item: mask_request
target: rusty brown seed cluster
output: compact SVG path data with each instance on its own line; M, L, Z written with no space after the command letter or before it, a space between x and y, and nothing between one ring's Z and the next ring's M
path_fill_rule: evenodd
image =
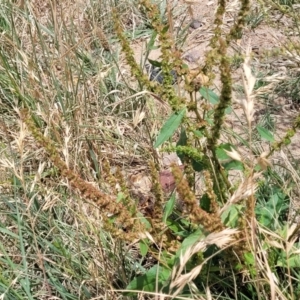
M82 179L76 171L68 169L66 163L61 159L54 143L48 138L44 136L36 126L29 113L28 110L22 110L22 119L28 127L28 128L35 139L46 151L52 162L60 171L63 177L69 180L70 185L79 192L83 198L92 202L101 212L104 222L104 226L115 236L128 240L132 240L140 233L143 228L138 219L131 215L129 209L121 203L117 203L116 196L112 196L104 193L89 183ZM117 226L112 226L108 219L109 215L113 215L116 219Z
M178 165L172 164L172 170L173 174L176 181L177 191L181 200L183 201L185 206L186 206L191 218L191 220L197 224L201 224L208 232L218 232L224 229L221 219L215 212L209 213L200 208L199 203L196 198L195 193L191 190L187 181L184 177L182 171Z

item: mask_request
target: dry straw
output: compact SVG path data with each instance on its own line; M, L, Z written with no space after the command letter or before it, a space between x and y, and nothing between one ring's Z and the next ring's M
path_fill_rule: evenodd
M250 127L253 120L254 112L255 114L254 105L254 97L252 94L256 80L255 76L252 74L250 62L251 62L251 51L250 42L247 48L245 59L243 65L243 69L244 73L242 79L243 77L243 82L245 93L245 98L240 102L244 111L249 128Z

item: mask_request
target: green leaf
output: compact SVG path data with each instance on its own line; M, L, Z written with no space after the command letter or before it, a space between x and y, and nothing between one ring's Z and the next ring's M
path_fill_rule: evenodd
M223 164L223 166L227 171L230 170L238 170L242 171L244 170L244 166L242 162L233 160L227 163Z
M154 49L158 47L155 46L155 41L157 36L157 32L153 31L151 36L150 40L147 45L147 50L149 51ZM147 60L151 63L149 60L149 59Z
M233 160L231 157L229 157L225 150L230 151L232 150L230 149L235 149L235 147L229 143L224 143L226 144L220 144L217 149L216 151L216 155L217 157L221 162L225 170L244 170L244 166L242 162Z
M154 60L148 59L149 63L153 66L155 67L159 67L160 69L161 65L161 62Z
M175 235L180 236L184 238L186 238L190 233L189 231L185 230L180 222L175 220L167 220L166 223L168 227Z
M200 162L193 159L191 159L193 169L197 172L200 172L208 168L207 167L207 166L204 161Z
M231 106L227 107L225 110L225 114L227 114L227 115L231 113L233 110Z
M199 92L200 92L201 96L205 99L210 103L214 105L217 105L219 102L219 97L216 93L209 89L205 87L202 87ZM231 107L227 107L225 111L226 114L230 114L232 112L232 108Z
M255 265L255 261L254 254L249 252L245 252L247 253L244 253L244 257L247 264L250 265Z
M165 123L161 129L156 141L154 148L156 148L158 147L167 140L171 137L178 128L180 125L182 120L185 115L186 111L186 109L185 108L177 112L170 116L170 117Z
M146 255L148 252L149 247L147 241L148 240L141 240L139 244L140 248L140 252L143 257L146 256Z
M0 227L0 233L3 233L4 235L8 235L13 238L17 240L19 237L19 236L6 228L3 227ZM0 225L2 226L2 224Z
M147 219L148 218L145 218L143 214L139 212L137 214L138 219L139 217L140 222L144 224L146 229L152 228L151 224L150 223Z
M280 221L281 217L285 217L286 214L289 206L288 203L288 198L286 194L279 190L273 188L272 193L272 194L268 196L268 201L267 201L263 203L258 203L258 204L255 210L257 218L259 221L259 223L269 228L270 229L274 230L278 225Z
M204 127L203 129L199 129L192 132L196 135L194 136L196 136L201 138L205 136Z
M297 255L293 255L291 256L285 261L282 260L277 263L277 267L278 266L293 268L299 268L300 266L300 257L298 253Z
M124 193L123 192L119 192L117 195L117 197L116 202L119 203L126 199L126 197Z
M256 128L258 132L262 139L266 140L270 142L274 142L275 140L275 139L272 133L268 130L260 126L256 126Z
M213 126L214 122L214 114L215 110L213 108L212 110L208 110L205 117L205 120L209 125Z
M241 205L231 205L228 209L223 212L221 216L222 223L226 226L233 228L235 228L238 224L239 219L243 206Z
M201 87L199 93L200 91L201 96L209 102L214 105L218 104L219 102L219 96L211 90L205 87Z
M182 69L189 70L189 66L187 64L183 63L182 65Z
M185 129L182 126L180 136L178 141L176 145L177 146L186 146L187 144L187 137ZM177 155L180 159L183 164L185 160L185 155L181 153L180 154L178 150L176 153Z
M232 150L230 149L234 149L234 146L229 143L224 143L226 144L221 144L217 147L216 151L216 155L219 160L226 160L231 159L227 154L225 150L230 151Z
M169 25L165 25L167 26L164 26L162 30L162 34L166 33L169 29Z
M247 270L250 272L251 276L256 276L257 272L257 270L255 262L255 253L251 252L248 252L244 254L244 260L247 266Z
M166 222L168 217L170 216L173 211L174 205L175 207L176 199L175 194L172 194L171 198L167 201L164 211L163 220L163 222L167 223Z
M135 277L129 284L126 288L127 290L136 291L142 291L155 292L157 287L158 291L164 286L166 282L169 278L171 274L171 270L168 269L162 266L156 265L155 264L152 268L147 271L147 273L141 276ZM134 293L125 293L128 295L132 295Z
M25 280L25 278L21 278L20 280L20 284L27 295L28 298L26 299L30 299L34 300L33 299L31 292L31 288L30 283L27 277Z
M207 212L210 212L211 200L209 197L207 193L206 193L201 197L200 202L200 207Z

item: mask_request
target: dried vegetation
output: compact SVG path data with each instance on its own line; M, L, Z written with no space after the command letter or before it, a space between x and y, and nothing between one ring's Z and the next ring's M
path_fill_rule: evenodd
M299 183L298 152L289 144L297 138L300 121L298 109L299 35L299 4L294 1L208 1L207 5L214 8L212 24L205 24L207 48L195 59L186 53L185 44L192 35L204 42L201 32L202 23L194 20L196 3L185 1L70 1L0 1L0 210L0 293L2 299L278 299L298 299L300 294L299 277ZM285 30L281 29L282 40L274 49L257 49L250 37L255 30L271 31L282 23L286 24ZM284 128L277 126L274 113L284 114L289 109L289 121ZM161 70L159 82L147 74L146 63ZM137 61L133 40L145 43L141 61ZM155 48L159 49L159 58L150 58ZM285 101L280 107L276 104L279 98ZM190 23L195 31L190 33Z

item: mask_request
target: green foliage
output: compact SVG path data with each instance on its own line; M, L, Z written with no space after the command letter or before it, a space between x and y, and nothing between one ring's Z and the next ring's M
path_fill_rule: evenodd
M288 211L290 203L290 199L278 185L267 183L261 185L260 189L258 190L259 200L256 207L256 213L257 219L261 225L267 227L271 230L275 230L282 227L286 223Z
M170 138L178 128L181 124L182 120L185 115L186 111L186 109L183 109L178 112L176 112L170 116L170 117L165 123L161 129L161 130L154 145L155 148L159 147L162 144Z
M137 291L153 292L162 290L170 276L171 272L170 269L168 269L162 266L156 265L153 266L153 267L148 270L145 274L137 277L129 283L129 284L126 289L132 291L134 291L139 292ZM125 295L133 295L133 293L128 293Z
M216 149L216 156L225 170L229 171L230 170L239 170L243 171L244 170L244 166L242 162L233 159L229 156L228 155L226 151L231 151L231 149L235 149L235 147L231 144L227 143L225 144L220 144Z
M163 218L164 223L166 223L168 219L171 215L174 209L176 203L176 199L175 194L172 194L172 195L168 201L167 202L165 206Z
M273 134L267 129L260 126L257 126L256 128L261 138L270 142L274 142L275 140Z

